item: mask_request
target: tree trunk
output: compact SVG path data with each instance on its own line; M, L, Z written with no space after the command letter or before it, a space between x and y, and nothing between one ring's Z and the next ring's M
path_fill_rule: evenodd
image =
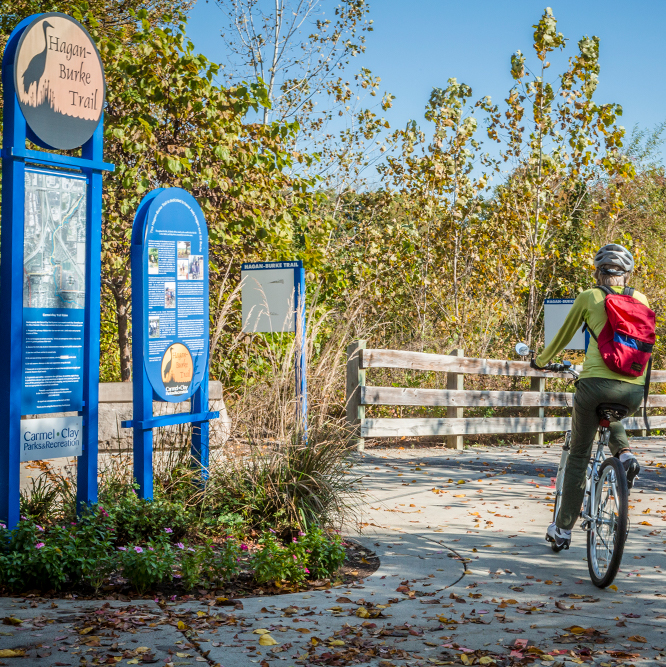
M126 382L131 381L131 340L129 328L130 306L130 302L126 292L123 288L117 289L112 290L116 305L116 312L118 332L118 339L120 355L120 363L121 381Z

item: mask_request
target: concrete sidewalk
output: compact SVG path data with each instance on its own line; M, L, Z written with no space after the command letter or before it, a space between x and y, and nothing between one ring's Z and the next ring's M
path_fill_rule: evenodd
M296 665L395 665L549 663L637 664L666 662L666 594L663 587L665 484L656 465L649 466L631 496L631 529L616 589L599 590L590 583L585 558L585 534L576 529L572 549L554 555L542 537L551 518L552 477L559 458L559 447L475 449L459 452L443 449L369 450L357 464L366 475L366 493L357 526L348 526L350 536L360 527L360 541L379 555L382 565L374 575L349 587L272 597L243 599L243 610L195 602L164 606L144 601L139 612L119 603L101 610L102 603L78 603L96 608L102 621L88 632L95 637L91 647L80 633L82 621L72 621L59 635L44 619L6 628L0 639L1 648L32 646L20 665L83 664L82 657L98 664L141 664L152 660L174 665L217 664L227 667L275 664ZM58 610L5 599L0 615L14 614L21 619L76 610L76 602L57 601ZM641 463L664 461L665 441L635 440Z

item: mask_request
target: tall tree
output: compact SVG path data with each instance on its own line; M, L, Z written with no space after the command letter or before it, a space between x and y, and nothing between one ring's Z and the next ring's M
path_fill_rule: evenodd
M481 105L489 114L488 136L501 144L501 157L512 169L512 175L497 194L498 223L517 239L516 247L525 261L519 262L522 288L526 297L527 314L525 328L528 343L532 340L543 297L549 287L547 273L540 276L540 269L551 266L555 257L567 250L552 243L560 230L570 225L584 207L590 187L602 177L631 178L633 171L631 162L625 159L621 151L625 129L616 123L623 110L619 104L599 104L594 99L599 73L599 38L583 37L578 43L578 53L570 58L567 70L548 81L549 57L555 50L565 50L566 39L557 30L557 21L548 7L534 28L534 53L537 59L532 66L520 50L511 57L511 75L516 82L505 102L504 112L485 99ZM622 202L615 200L610 215L616 215Z

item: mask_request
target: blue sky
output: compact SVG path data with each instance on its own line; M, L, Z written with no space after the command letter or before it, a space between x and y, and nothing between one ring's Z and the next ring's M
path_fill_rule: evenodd
M445 87L448 77L456 77L472 87L475 99L488 94L497 102L505 97L512 84L509 72L510 55L516 50L531 51L533 24L537 22L547 3L533 0L410 0L375 0L370 3L375 30L368 37L366 54L357 59L357 66L366 66L382 79L382 86L397 97L387 117L393 127L403 127L410 118L422 122L424 106L433 87ZM558 21L558 28L569 40L565 54L575 53L577 41L584 35L596 35L601 38L600 84L595 97L600 102L618 102L624 107L624 115L620 121L629 131L636 124L647 128L666 120L666 3L662 0L567 0L550 4ZM213 1L198 0L191 13L188 33L198 50L215 62L224 62L223 44L219 36L224 17ZM553 60L552 73L561 71L560 62Z

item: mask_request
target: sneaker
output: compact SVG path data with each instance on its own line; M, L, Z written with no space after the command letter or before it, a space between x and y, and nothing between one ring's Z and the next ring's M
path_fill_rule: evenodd
M558 549L569 549L571 541L571 530L566 530L558 528L554 522L548 526L546 537L546 540L555 544Z
M634 454L628 450L619 454L619 459L625 469L627 480L627 484L629 489L633 488L634 483L637 478L640 471L640 466Z

